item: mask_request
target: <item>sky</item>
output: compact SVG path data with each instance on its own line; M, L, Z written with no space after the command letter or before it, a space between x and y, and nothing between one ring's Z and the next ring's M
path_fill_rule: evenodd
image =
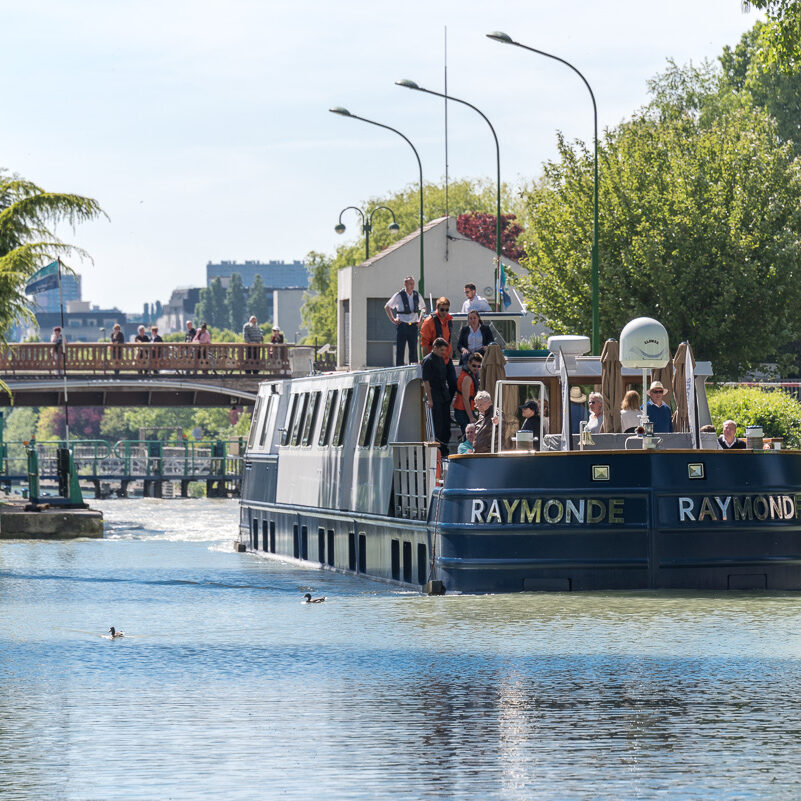
M759 16L742 13L739 0L618 0L614 2L517 0L472 4L457 0L406 0L402 4L309 0L28 0L23 3L1 2L5 75L0 133L0 165L51 191L78 193L97 199L109 217L58 233L90 253L94 262L68 261L83 274L83 299L135 313L144 302L167 301L174 287L205 285L205 264L222 260L296 260L313 250L331 253L344 240L333 232L341 209L418 182L417 163L409 146L392 132L327 112L334 105L401 130L419 149L425 180L440 181L445 173L443 109L439 99L393 85L401 77L442 92L446 34L449 93L477 105L494 124L500 143L502 180L513 183L539 176L543 162L556 156L556 133L591 141L592 109L588 92L576 74L556 61L485 38L488 31L504 31L517 41L554 54L574 64L590 82L598 103L599 129L619 124L647 101L647 82L672 59L681 64L716 58L726 44L734 45ZM495 149L486 123L470 109L451 103L449 114L449 173L452 178L495 178ZM346 239L357 230L357 218L348 212Z

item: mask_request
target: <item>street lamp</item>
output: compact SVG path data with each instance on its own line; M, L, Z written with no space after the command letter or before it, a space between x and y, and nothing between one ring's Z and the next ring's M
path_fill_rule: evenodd
M465 105L477 112L488 124L494 139L496 151L496 170L497 174L496 187L496 257L497 261L495 279L495 293L496 301L499 301L499 276L501 268L501 187L499 142L494 128L484 113L467 101L442 93L424 88L411 80L403 79L395 82L399 86L439 97Z
M420 220L419 224L420 230L420 266L419 289L420 294L424 296L424 266L423 229L424 222L423 197L423 177L421 160L416 149L410 140L402 133L396 129L384 124L365 118L353 114L343 107L333 107L328 110L336 114L365 122L391 131L402 137L412 149L418 162L419 172L419 181L420 207L419 214Z
M369 236L372 231L372 220L375 213L382 209L388 211L392 216L392 223L388 226L388 230L394 234L399 232L400 226L397 224L394 212L387 206L379 205L366 213L359 208L354 206L349 206L343 209L339 215L339 221L334 229L336 233L340 235L345 232L346 227L342 222L342 216L345 211L350 210L354 210L361 216L362 224L362 230L365 236L365 260L369 259Z
M600 351L599 332L599 297L598 234L599 230L598 219L598 144L597 107L594 95L588 82L584 76L574 65L559 57L544 51L525 45L513 40L508 34L498 31L487 34L487 37L499 42L516 46L558 61L572 69L581 79L589 91L593 106L594 120L594 215L592 253L591 289L592 301L592 351L594 355L599 355Z

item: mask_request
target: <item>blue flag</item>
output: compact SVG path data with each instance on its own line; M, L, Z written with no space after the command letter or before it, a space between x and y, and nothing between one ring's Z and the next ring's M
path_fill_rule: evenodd
M44 291L58 287L59 281L59 264L57 260L36 271L25 286L25 293L29 295L34 295Z

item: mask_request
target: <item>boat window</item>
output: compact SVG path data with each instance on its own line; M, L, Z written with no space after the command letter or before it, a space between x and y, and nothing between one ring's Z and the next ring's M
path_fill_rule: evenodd
M379 447L387 445L389 436L390 425L392 418L398 387L397 383L386 386L385 390L375 434L374 445Z
M374 385L369 388L366 401L360 432L358 444L363 447L370 445L372 431L376 419L381 390L380 386Z
M321 392L314 392L311 396L308 413L305 420L301 444L305 447L311 445L312 434L314 433L320 402Z
M281 445L285 446L289 444L295 413L298 403L298 394L292 395L292 396L289 408L281 438Z
M259 416L263 403L262 404L263 397L259 396L256 401L256 402L252 417L250 431L247 446L248 451L252 449L256 438L256 434L260 420Z
M261 425L261 435L259 441L259 448L264 448L268 430L268 423L273 399L278 396L271 394L267 399L263 414L263 419Z
M353 388L347 388L342 391L335 429L333 440L333 446L339 446L343 445L345 434L347 418L349 414L353 391Z
M304 421L305 421L309 402L309 393L303 393L299 405L299 413L296 418L293 425L291 444L295 446L300 444L302 430Z
M333 424L335 417L334 413L338 397L338 389L328 390L322 421L318 445L325 446L329 444L330 439L333 428Z

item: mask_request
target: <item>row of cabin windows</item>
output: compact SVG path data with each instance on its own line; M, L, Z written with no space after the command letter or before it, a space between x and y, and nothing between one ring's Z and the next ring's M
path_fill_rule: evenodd
M338 447L343 445L347 423L351 410L354 388L328 389L322 402L323 391L299 393L292 396L285 425L282 431L281 445L309 447L313 444L317 420L322 406L322 417L316 444L321 447ZM391 384L386 386L373 386L369 388L359 434L358 445L364 447L385 447L388 443L390 426L398 392L398 384Z
M391 539L391 575L394 580L412 583L413 572L412 549L412 542ZM318 531L317 562L335 567L335 530L320 527ZM309 539L307 526L293 524L293 557L305 560L309 560ZM276 531L275 522L265 520L262 524L262 548L264 552L276 553ZM417 583L422 585L427 581L427 545L420 543L417 547ZM367 573L366 535L360 532L358 539L358 572ZM351 531L348 535L348 570L357 571L357 558L356 537ZM250 545L253 550L259 551L259 520L253 519Z

